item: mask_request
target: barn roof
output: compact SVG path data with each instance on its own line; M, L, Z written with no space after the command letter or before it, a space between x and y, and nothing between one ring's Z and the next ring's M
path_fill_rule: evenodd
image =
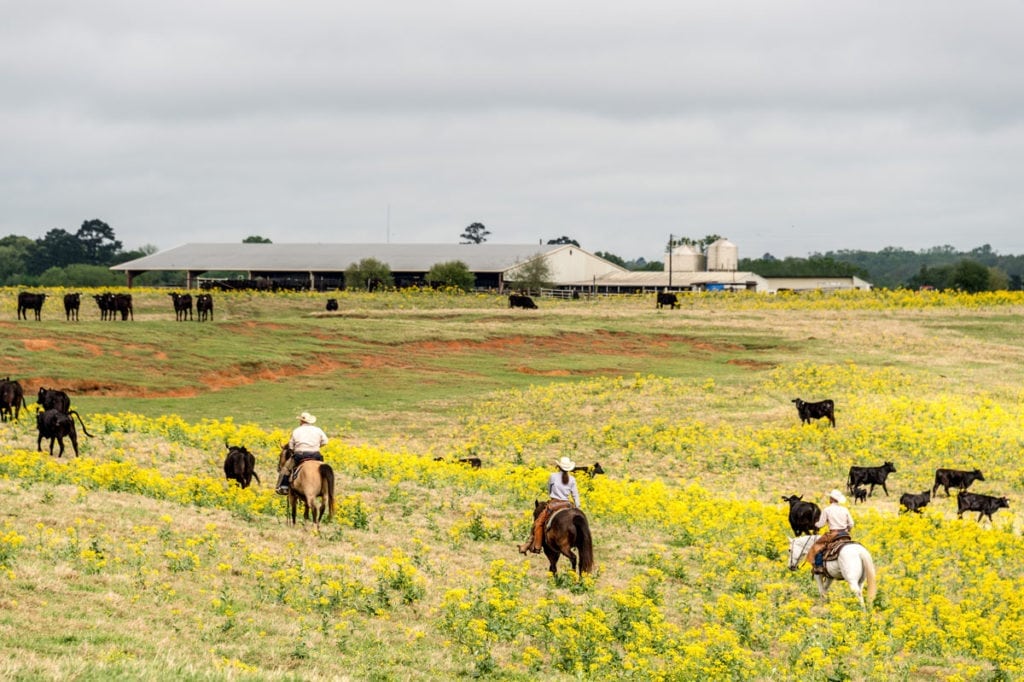
M439 263L455 260L462 261L471 272L503 272L516 265L561 248L561 245L521 244L379 244L299 243L277 244L253 243L189 243L110 267L116 271L253 271L296 272L340 272L365 258L373 258L386 264L393 272L426 272Z

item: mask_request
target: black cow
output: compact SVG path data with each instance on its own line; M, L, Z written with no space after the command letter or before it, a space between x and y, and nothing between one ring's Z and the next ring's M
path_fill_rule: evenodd
M512 308L537 309L537 306L531 297L525 295L511 294L509 297L509 307Z
M920 513L922 508L929 504L931 497L931 491L927 490L919 494L904 493L900 499L900 504L908 511Z
M935 475L935 481L931 492L934 495L937 490L941 485L944 489L947 497L950 496L949 490L952 486L963 492L975 481L985 481L982 472L978 469L971 471L948 469L941 468L936 470Z
M855 503L859 502L861 503L866 502L867 493L868 491L863 487L858 485L853 488L852 493Z
M199 321L205 321L208 317L212 322L213 318L213 299L211 294L201 294L197 296L196 303L196 313L197 311Z
M111 293L101 293L93 296L101 313L101 320L113 319L114 307L114 295Z
M606 474L599 462L595 462L593 465L587 466L576 466L573 471L576 472L580 472L591 477L600 474Z
M176 315L176 321L183 321L187 319L193 319L192 313L193 309L192 295L188 294L181 294L174 292L167 294L172 297L174 307Z
M482 463L480 457L469 457L465 458L459 458L458 462L469 465L472 469L479 469Z
M18 294L17 307L17 318L27 320L27 311L30 309L34 311L35 320L40 321L41 309L47 295L44 293L35 293L21 292Z
M817 535L819 530L815 525L821 514L821 510L817 503L802 501L802 496L793 495L789 497L783 496L782 500L788 502L790 506L789 517L789 522L796 537L802 534Z
M337 299L333 298L329 298L326 303L326 311L338 311L339 307Z
M67 393L61 390L49 389L40 387L37 397L37 403L41 406L43 411L52 409L56 409L66 414L70 411L70 399Z
M27 405L25 402L23 388L17 380L12 381L8 377L0 381L0 421L17 421L20 417L20 411L23 407L27 410Z
M873 490L876 485L881 485L887 496L886 480L889 473L894 473L896 470L893 464L887 461L883 465L876 467L869 467L851 466L849 471L847 488L852 492L856 485L870 485L868 495L873 494Z
M255 458L244 446L229 446L224 463L224 471L227 479L237 481L242 489L247 488L255 477L256 483L262 483L254 470Z
M131 294L119 294L114 294L113 307L114 305L114 310L120 313L122 321L125 321L129 319L133 320L133 300Z
M796 406L802 424L810 423L814 419L827 418L830 422L832 427L835 427L834 408L834 401L830 399L817 402L806 402L799 398L791 400Z
M671 310L679 307L679 302L677 294L669 292L664 293L658 293L656 300L656 308L660 309L665 306L669 306Z
M53 455L54 440L58 440L60 449L57 457L62 457L65 449L64 442L65 437L69 438L73 447L76 457L79 455L77 434L73 417L77 417L86 436L90 436L80 416L73 410L67 413L62 412L56 409L50 409L45 411L37 413L37 428L39 433L37 441L37 450L41 452L41 443L44 438L48 438L50 442L49 449L50 455Z
M1000 508L1009 508L1008 497L996 497L982 494L978 494L962 491L958 493L958 518L962 518L962 514L967 511L976 511L979 513L978 522L980 522L983 516L988 516L991 523L992 519L992 514Z
M67 321L78 320L80 305L80 293L69 293L64 295L64 305Z

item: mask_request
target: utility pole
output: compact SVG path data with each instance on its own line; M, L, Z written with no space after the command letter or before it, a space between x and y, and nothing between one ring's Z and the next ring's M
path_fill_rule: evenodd
M672 264L673 244L674 238L672 234L670 234L669 243L668 266L668 287L671 288L672 286L672 276L673 262Z

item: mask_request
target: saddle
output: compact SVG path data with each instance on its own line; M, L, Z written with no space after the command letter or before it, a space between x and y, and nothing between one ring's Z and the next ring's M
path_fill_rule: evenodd
M822 558L824 562L836 560L842 548L848 544L856 544L848 534L844 534L830 540L825 546L822 551Z
M554 519L560 512L566 511L573 508L571 504L566 503L567 506L560 506L552 510L549 514L545 524L545 530L550 529Z

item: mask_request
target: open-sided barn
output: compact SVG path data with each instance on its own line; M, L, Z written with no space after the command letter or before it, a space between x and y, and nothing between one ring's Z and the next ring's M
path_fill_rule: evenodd
M137 275L151 271L183 271L186 275L186 285L191 288L204 273L217 272L240 273L246 281L263 282L269 286L279 282L319 290L340 288L344 285L344 271L351 265L367 258L375 259L389 266L397 286L423 285L425 276L435 264L461 260L475 276L477 288L503 290L517 270L533 259L545 257L552 282L589 281L626 270L574 245L430 244L345 244L189 243L114 266L110 270L125 272L128 286Z

